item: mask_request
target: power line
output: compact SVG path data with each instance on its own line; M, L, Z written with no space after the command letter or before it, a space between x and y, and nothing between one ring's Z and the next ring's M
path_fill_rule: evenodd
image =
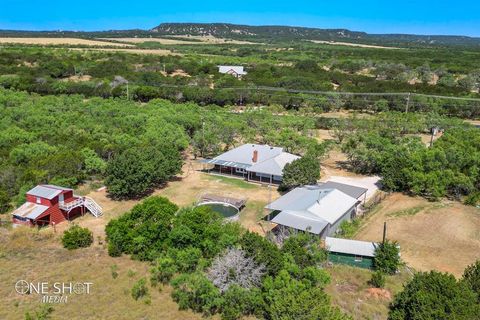
M257 91L265 91L282 92L300 94L314 94L330 96L394 96L407 98L410 97L419 97L452 100L459 100L475 102L480 102L480 98L459 97L453 96L432 95L426 94L406 92L354 92L332 91L303 90L301 89L291 89L278 87L260 86L250 86L248 87L225 87L210 89L215 91L226 90L234 90ZM187 85L155 84L159 87L182 88L192 88L197 86Z

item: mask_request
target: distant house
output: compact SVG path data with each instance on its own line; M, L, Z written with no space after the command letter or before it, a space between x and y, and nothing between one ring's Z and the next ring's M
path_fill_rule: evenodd
M33 226L39 226L59 223L85 213L87 209L95 216L99 216L103 213L101 207L88 197L81 197L74 195L72 189L51 185L38 185L26 193L26 202L21 206L12 212L12 223Z
M325 240L325 247L329 253L328 256L328 260L333 263L345 264L358 267L370 269L374 269L374 259L375 251L378 245L376 242L370 242L353 240L336 238L326 237Z
M283 151L283 148L264 145L250 144L246 144L226 152L212 159L203 160L204 163L213 164L213 171L223 174L239 176L243 177L249 181L256 181L266 183L280 184L283 177L283 170L285 165L292 162L300 157Z
M280 226L311 233L319 236L323 238L334 235L342 222L352 219L356 214L358 205L361 203L361 199L368 189L347 185L329 182L319 185L298 187L266 206L265 208L270 211L269 220Z
M240 78L248 73L245 71L243 66L218 66L219 70L219 73L225 74L229 74L236 77L236 78Z

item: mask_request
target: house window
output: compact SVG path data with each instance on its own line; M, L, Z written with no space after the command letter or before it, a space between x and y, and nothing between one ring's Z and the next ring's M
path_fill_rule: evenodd
M40 197L36 197L36 202L37 204L41 204L41 198Z
M355 256L355 262L362 262L363 259L362 256Z

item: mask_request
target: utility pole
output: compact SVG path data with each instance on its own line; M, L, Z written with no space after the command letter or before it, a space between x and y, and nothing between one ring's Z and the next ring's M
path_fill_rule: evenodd
M388 223L384 222L383 235L383 242L381 243L385 244L386 240L387 224Z
M129 100L129 83L128 80L126 84L127 86L126 90L127 89L126 95L127 93L127 100Z
M204 128L205 126L205 122L202 116L202 145L201 156L204 157L205 141L205 132Z
M409 92L407 96L406 108L405 113L408 113L409 109L409 108L411 93Z

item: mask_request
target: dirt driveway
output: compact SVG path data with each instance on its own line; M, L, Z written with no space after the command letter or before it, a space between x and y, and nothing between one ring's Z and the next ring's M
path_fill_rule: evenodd
M418 197L413 198L398 193L388 196L381 204L377 211L367 218L367 221L354 238L361 240L374 241L381 241L384 220L387 222L387 238L398 241L401 247L402 259L411 267L419 271L436 270L444 272L450 272L457 276L461 276L465 267L480 258L480 210L473 207L465 206L459 203L446 201L434 203Z

